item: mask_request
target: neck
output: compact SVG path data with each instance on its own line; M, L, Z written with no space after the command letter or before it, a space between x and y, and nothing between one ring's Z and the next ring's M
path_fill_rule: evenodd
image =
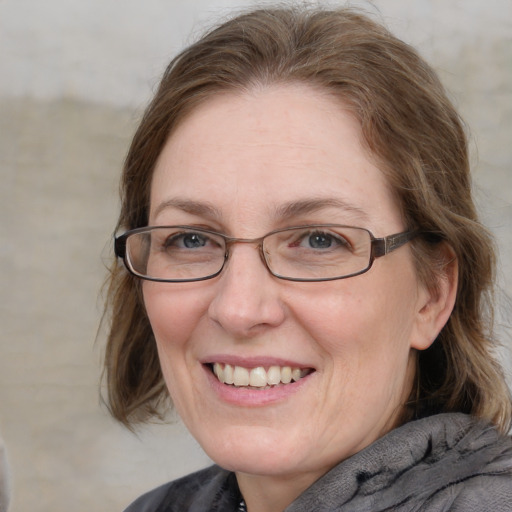
M321 476L310 474L289 476L287 477L253 475L245 473L236 473L237 481L247 507L247 512L282 512L288 506Z

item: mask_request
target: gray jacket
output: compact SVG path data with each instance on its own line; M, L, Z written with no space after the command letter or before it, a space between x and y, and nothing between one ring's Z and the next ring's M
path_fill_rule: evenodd
M498 435L495 429L464 414L441 414L408 423L394 430L365 449L339 464L316 482L292 503L284 512L392 512L512 512L512 438ZM236 512L241 498L234 474L213 466L158 488L135 501L125 512Z

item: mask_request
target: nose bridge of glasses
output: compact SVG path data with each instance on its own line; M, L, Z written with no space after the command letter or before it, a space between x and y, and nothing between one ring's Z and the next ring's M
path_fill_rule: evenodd
M234 237L224 236L226 247L226 259L231 255L231 246L238 244L243 244L254 245L258 251L261 259L265 266L268 268L268 264L265 257L263 249L263 244L264 240L267 235L255 238L238 238Z

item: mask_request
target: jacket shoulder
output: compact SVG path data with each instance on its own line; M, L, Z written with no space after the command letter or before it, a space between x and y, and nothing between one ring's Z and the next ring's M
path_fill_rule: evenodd
M183 512L189 510L192 502L197 496L200 490L208 486L212 481L225 479L229 473L217 466L212 466L165 484L154 489L136 499L124 512Z
M466 512L470 511L487 512L510 512L512 509L512 468L507 471L498 472L479 475L467 481L454 500L450 510L454 512Z

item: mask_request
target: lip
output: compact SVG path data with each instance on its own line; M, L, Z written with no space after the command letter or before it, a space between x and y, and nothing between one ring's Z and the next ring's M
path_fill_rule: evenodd
M293 368L316 369L311 364L283 358L278 358L266 356L258 357L243 357L225 354L218 354L217 355L213 355L204 358L200 361L203 365L216 363L229 364L233 366L239 366L249 368L263 367L267 368L271 366L289 366Z
M294 361L279 358L261 357L256 358L250 357L243 357L223 355L219 355L210 357L203 362L202 365L208 384L213 392L220 401L227 404L242 407L261 407L285 401L289 399L306 385L310 383L311 379L316 372L314 367ZM299 368L312 368L312 372L299 380L288 384L275 386L268 389L255 389L241 388L221 383L212 372L211 365L216 362L249 368L277 366L289 366Z

